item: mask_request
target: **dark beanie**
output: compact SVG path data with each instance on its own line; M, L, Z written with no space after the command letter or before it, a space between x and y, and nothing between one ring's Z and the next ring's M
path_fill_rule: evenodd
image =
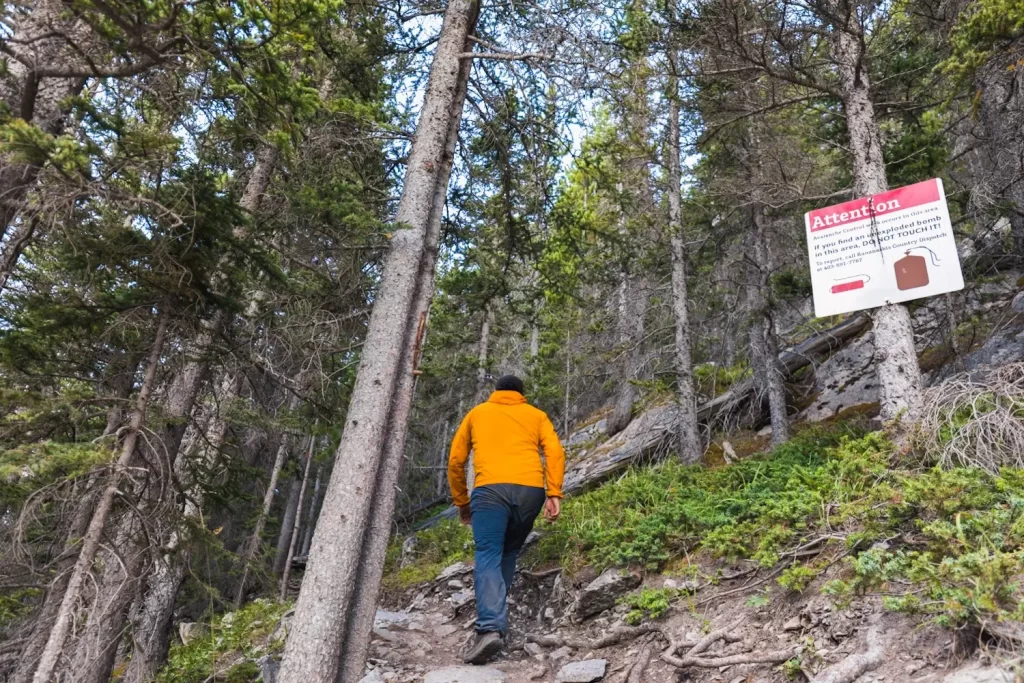
M521 379L513 375L506 375L498 378L496 385L496 390L503 391L515 391L521 394L524 394L524 386Z

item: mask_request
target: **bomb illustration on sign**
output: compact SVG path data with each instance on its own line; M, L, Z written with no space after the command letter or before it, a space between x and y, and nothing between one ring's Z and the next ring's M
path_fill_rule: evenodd
M907 249L904 257L895 262L894 266L895 270L897 286L899 290L903 291L927 286L930 281L925 257L911 254L911 250ZM938 265L934 252L930 250L934 265Z

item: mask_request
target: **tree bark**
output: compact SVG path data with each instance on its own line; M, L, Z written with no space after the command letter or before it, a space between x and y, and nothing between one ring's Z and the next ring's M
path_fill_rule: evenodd
M119 645L127 631L129 608L140 594L150 549L146 547L139 520L131 511L125 511L118 522L112 546L100 554L101 575L95 583L95 594L84 602L89 605L86 615L84 628L78 636L73 659L65 659L56 676L57 680L79 683L107 683L110 679Z
M665 150L667 173L668 226L671 240L672 284L672 306L675 335L675 366L679 411L679 460L687 464L697 462L703 454L698 429L697 404L693 373L689 316L685 233L682 219L680 131L679 127L680 109L678 86L678 58L674 38L675 29L669 27L668 53L670 74L668 86L669 112ZM674 23L674 13L670 11L669 21Z
M154 680L159 669L165 663L169 646L174 607L191 557L191 536L187 520L201 517L204 495L203 489L195 477L195 468L192 453L183 453L175 461L175 475L185 488L184 525L172 520L172 525L164 524L164 535L158 540L165 546L157 551L152 572L147 580L141 607L134 620L131 657L123 683L147 683ZM225 413L240 391L241 374L227 370L222 378L216 394L216 402L206 428L206 438L201 441L199 458L208 471L214 471L219 464L228 426ZM109 680L110 670L97 683Z
M402 366L388 429L388 440L384 449L383 471L373 495L373 506L360 560L354 606L346 624L338 683L360 680L363 674L384 568L384 559L390 537L396 498L396 488L408 430L408 420L415 393L417 368L425 341L430 304L433 294L437 247L440 238L443 210L447 193L447 182L453 164L462 109L465 100L471 65L470 60L464 60L460 66L455 95L451 104L450 125L428 225L427 245L421 268L420 281L412 314L417 323L416 334L409 340L403 352ZM468 51L471 47L467 39L464 49Z
M92 475L86 483L86 491L78 506L64 545L63 559L57 563L55 570L56 575L48 589L42 605L36 616L31 636L22 649L18 666L10 683L29 683L31 680L56 618L70 578L75 558L73 551L87 531L97 493Z
M85 83L84 78L38 78L32 69L16 59L7 59L7 74L0 76L0 100L9 107L14 117L33 124L48 135L57 135L62 132L67 114L66 101L81 91ZM13 24L10 42L17 45L18 51L40 66L58 64L68 58L71 51L69 43L84 44L89 31L87 25L75 16L66 17L67 5L60 0L38 0L28 15ZM28 149L0 155L0 236L4 236L22 210L25 197L34 184L44 162L36 150ZM19 235L4 247L0 291L6 283L10 271L35 228L35 221L29 218L19 229ZM20 245L16 254L11 248L16 243Z
M632 409L637 397L637 388L633 381L638 377L643 358L640 346L644 332L644 325L649 294L647 283L644 278L631 276L628 272L623 272L618 290L617 345L619 354L617 376L618 385L614 400L612 413L607 422L607 433L611 436L623 430L632 419Z
M103 531L125 472L134 460L137 441L144 423L150 397L152 393L168 326L168 311L163 311L161 316L151 350L146 371L133 414L118 458L113 467L107 484L100 497L82 542L82 546L68 582L58 613L33 678L33 683L48 683L52 678L70 628L72 616L82 591L86 574L90 571L98 549Z
M311 501L309 506L305 528L302 535L302 542L299 548L299 556L304 556L308 555L316 520L316 513L320 499L322 468L318 466L314 482Z
M494 318L494 314L491 303L489 301L484 310L484 319L482 324L478 347L477 380L475 398L475 403L482 403L488 399L487 381L491 330Z
M353 600L374 491L379 472L397 383L401 373L403 348L417 329L412 319L425 254L436 246L427 241L438 184L447 186L448 178L441 176L453 116L462 115L451 106L458 96L461 58L478 13L476 0L451 0L447 7L411 152L395 222L401 226L392 239L378 296L373 308L344 428L335 460L345 466L335 468L328 486L296 606L294 625L287 642L280 674L281 683L333 682L338 675L345 628Z
M747 291L752 314L749 330L751 357L758 394L767 399L772 430L772 444L776 446L786 442L789 436L788 431L787 404L783 373L779 365L777 336L768 296L770 281L771 258L768 251L764 225L766 220L764 208L760 203L755 201L751 210L752 279Z
M257 555L262 544L262 537L275 497L279 476L288 455L289 437L282 434L281 441L278 447L275 460L271 470L269 483L264 496L263 504L254 526L253 532L242 555L244 566L243 572L235 599L235 608L240 608L243 602L251 565ZM297 398L292 398L292 403L297 407Z
M293 479L290 484L278 537L273 567L273 571L277 574L283 573L295 523L301 483L299 479Z
M315 443L315 437L311 435L306 456L306 461L300 486L294 519L287 552L280 583L279 601L283 602L287 597L288 582L290 578L292 561L295 555L295 551L301 530L303 506L305 500Z
M862 198L886 191L888 187L880 134L870 90L866 65L866 48L858 18L853 3L848 0L828 0L831 11L836 17L832 32L833 54L838 67L840 85L853 159L854 193ZM914 333L908 309L903 304L890 304L874 310L874 341L880 387L881 418L888 420L900 417L910 423L918 418L922 400L922 382L914 341Z

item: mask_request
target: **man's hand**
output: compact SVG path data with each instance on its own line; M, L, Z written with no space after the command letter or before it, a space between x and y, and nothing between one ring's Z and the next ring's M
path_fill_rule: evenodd
M471 525L471 508L469 504L467 504L459 507L459 516L460 522L464 525Z
M544 517L549 523L557 520L560 514L560 498L556 497L547 497L544 507Z

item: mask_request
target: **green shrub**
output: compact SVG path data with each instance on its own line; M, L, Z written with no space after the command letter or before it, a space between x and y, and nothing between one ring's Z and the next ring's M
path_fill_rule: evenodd
M654 620L660 617L670 608L672 599L678 596L679 591L675 589L663 588L659 589L651 588L644 588L640 592L631 594L624 597L620 602L631 608L624 618L629 625L636 625L647 619Z
M386 557L384 583L385 588L393 589L406 587L431 580L444 568L456 562L470 560L473 555L473 541L471 529L455 519L449 519L416 534L416 547L414 551L414 561L405 567L400 567L403 537L396 537L390 544Z
M284 645L283 640L271 638L283 616L291 607L291 603L281 603L260 599L248 604L239 610L211 620L209 633L185 645L179 644L172 646L167 663L156 679L161 683L201 683L215 679L239 683L255 680L259 670L254 662L261 656L280 652Z
M847 428L807 430L768 456L751 458L729 467L711 469L668 462L652 468L635 470L593 492L565 501L562 520L546 532L529 556L537 563L559 562L568 567L589 563L599 567L631 565L657 570L671 559L699 550L731 558L754 557L766 565L773 564L781 551L809 532L822 512L822 501L857 496L869 485L863 472L883 469L888 446L878 435L855 440L856 433Z

